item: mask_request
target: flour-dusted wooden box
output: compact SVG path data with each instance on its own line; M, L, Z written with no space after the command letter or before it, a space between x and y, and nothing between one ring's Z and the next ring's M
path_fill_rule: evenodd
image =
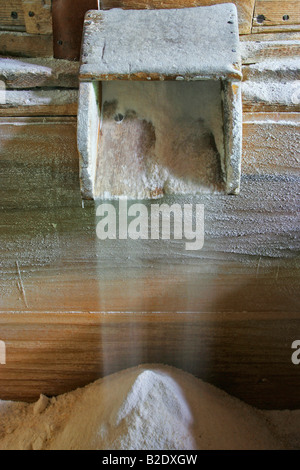
M221 191L231 194L239 192L241 166L242 134L241 68L237 11L234 4L223 4L206 7L164 10L129 10L89 11L85 19L80 74L80 84L78 134L82 194L84 198L93 199L105 196L127 196L137 198L152 197L156 195ZM165 140L170 139L166 149Z

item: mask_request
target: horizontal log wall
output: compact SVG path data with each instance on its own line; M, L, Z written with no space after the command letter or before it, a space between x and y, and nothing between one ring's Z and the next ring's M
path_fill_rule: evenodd
M178 242L141 245L113 246L105 251L95 236L95 207L89 204L83 206L80 198L76 141L76 122L78 83L78 63L54 60L49 8L41 9L41 2L33 0L1 2L0 11L0 53L13 58L0 61L0 79L7 85L6 104L0 104L0 242L1 270L0 293L0 339L7 342L7 366L0 365L0 399L36 399L41 392L50 395L66 392L102 376L142 362L162 362L185 369L254 405L263 408L299 408L299 367L291 363L291 344L300 335L299 302L300 273L297 255L299 251L298 191L299 185L299 104L294 86L299 77L296 65L300 52L299 11L294 1L236 1L239 11L244 81L243 86L244 130L241 195L233 198L225 196L203 199L207 213L205 247L200 253L189 257ZM213 1L102 0L103 8L119 7L130 8L189 6L217 3ZM268 82L272 83L272 93L263 86Z

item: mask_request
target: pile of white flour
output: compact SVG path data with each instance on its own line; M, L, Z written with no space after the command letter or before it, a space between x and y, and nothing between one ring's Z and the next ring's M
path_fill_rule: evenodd
M93 449L106 450L121 449L171 450L214 449L274 449L296 447L300 445L295 436L299 436L300 416L299 412L260 412L191 375L170 367L157 365L136 367L101 379L86 387L56 398L49 399L43 396L33 405L0 401L0 450L9 449L32 449L36 450L47 449ZM281 426L285 422L285 429Z

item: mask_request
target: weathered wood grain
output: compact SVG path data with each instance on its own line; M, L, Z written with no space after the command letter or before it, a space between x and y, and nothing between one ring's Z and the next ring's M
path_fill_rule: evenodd
M287 25L283 24L285 25L269 26L252 27L252 32L253 34L262 33L279 33L284 34L290 32L296 32L300 31L300 25Z
M300 31L300 9L298 0L256 0L253 21L252 33L274 33L276 32L283 33L291 31Z
M53 59L54 58L14 58L0 58L0 80L5 81L6 89L31 89L37 87L68 88L77 89L79 84L78 76L79 70L79 63Z
M207 6L222 3L229 3L225 0L101 0L101 9L119 8L128 9L139 9L174 8L179 8L203 6ZM250 34L251 30L253 13L255 0L233 0L237 7L239 18L239 26L241 34Z
M4 26L0 25L0 31L2 31L9 32L7 31L14 32L24 32L26 31L25 26Z
M26 32L30 34L45 34L52 35L52 0L22 0L22 5L24 13Z
M299 81L300 77L299 62L298 58L293 57L287 58L277 59L276 62L267 60L264 62L243 67L243 112L300 112L300 92Z
M78 100L78 90L62 89L39 89L34 90L7 90L5 95L6 97L6 103L0 105L0 116L77 116Z
M16 26L24 26L25 24L24 14L22 6L22 0L4 0L6 1L1 1L0 6L0 25L8 28Z
M13 32L5 31L0 31L0 54L6 56L31 57L51 57L53 54L53 41L51 35L33 35L25 33Z
M298 25L300 28L300 15L299 0L256 0L255 7L253 22L253 26L259 28L262 32L264 29L264 27L277 26L283 26L288 29L292 25Z
M32 204L38 207L54 207L66 205L71 205L80 200L78 176L79 171L78 156L76 142L76 118L52 118L0 118L0 165L1 169L0 200L1 208L25 207Z
M244 96L243 101L243 113L272 113L270 112L278 113L282 113L299 112L300 106L299 104L282 103L278 100L274 99L271 103L269 100L265 101L262 99L252 95L250 98Z
M243 131L244 135L243 164L243 174L248 176L252 175L282 178L285 176L288 178L299 177L300 169L300 113L281 114L275 113L256 113L244 115L244 124Z
M300 32L296 31L295 32L275 33L277 32L271 33L265 33L246 35L241 35L240 37L240 41L243 42L253 41L255 42L260 41L258 42L265 41L263 42L278 41L293 41L300 40Z
M244 65L258 63L267 60L272 60L292 58L300 58L300 34L296 32L295 33L279 34L255 34L240 37L241 41L241 49L242 61Z
M300 38L299 33L291 33L283 35L275 34L258 34L250 35L248 40L242 40L241 45L243 68L243 112L296 112L300 110L299 95L299 88L298 84L300 76L299 66L300 50Z
M83 25L85 13L89 10L98 10L98 0L53 0L52 3L53 28L54 44L54 57L58 59L66 59L71 61L80 59L80 55L82 35Z
M192 373L257 407L268 409L291 409L299 407L299 371L291 362L291 344L299 327L299 318L290 316L287 322L285 313L274 315L266 313L257 314L225 313L209 314L175 314L171 312L164 314L110 314L96 313L44 314L36 313L7 315L0 313L0 330L7 343L7 366L0 366L0 398L34 401L41 392L49 396L67 392L103 376L142 363L163 363L179 367Z

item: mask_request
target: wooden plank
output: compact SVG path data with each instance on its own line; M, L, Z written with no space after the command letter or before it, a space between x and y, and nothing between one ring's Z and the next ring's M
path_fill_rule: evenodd
M26 89L38 87L75 88L77 89L79 84L78 76L79 72L79 63L61 60L57 60L52 58L24 58L20 59L6 58L0 58L0 80L4 81L7 89Z
M288 35L274 34L276 35L268 34L256 34L248 36L244 36L244 38L249 38L249 40L241 42L241 52L243 64L252 64L264 61L268 59L276 60L279 59L300 58L300 35L297 33L289 33Z
M270 122L275 124L288 125L292 125L297 126L300 118L299 113L292 112L286 113L278 113L274 112L264 113L254 112L256 113L243 113L243 119L244 127L255 122L256 123L258 122L262 124L270 124Z
M254 64L247 65L242 67L243 73L243 81L255 82L260 81L265 81L267 80L275 82L276 80L280 85L283 80L290 82L291 86L297 85L296 81L300 78L300 75L298 58L293 56L288 56L284 59L278 59L275 61L271 61L267 60Z
M243 99L243 112L246 113L284 113L299 112L300 108L299 104L286 104L278 103L277 101L273 102L267 101L267 102L260 99L254 98L253 97L249 98L244 96Z
M78 101L78 90L65 90L40 89L36 90L6 90L6 103L0 105L0 116L60 116L77 115Z
M0 31L4 31L19 32L24 32L26 31L25 26L4 26L0 25Z
M262 113L273 112L282 113L295 112L299 111L299 100L297 97L297 85L299 78L300 36L296 31L295 33L255 34L248 36L241 37L241 48L243 64L248 64L243 66L243 109L244 113L262 112Z
M299 59L291 56L274 61L268 61L262 62L243 67L243 84L242 88L243 94L243 112L300 112L300 88L298 82L300 77L299 70Z
M300 25L279 25L275 26L267 26L261 27L263 26L258 27L254 27L252 28L252 32L253 34L262 33L279 33L296 32L300 31Z
M14 117L33 116L75 116L77 112L77 103L72 104L56 105L45 105L33 104L32 106L22 107L24 106L6 107L8 108L0 107L0 116L2 117L6 116L9 117L16 116Z
M11 208L16 207L20 204L25 207L28 201L31 206L59 207L65 205L72 205L80 203L79 184L79 169L76 139L76 119L64 117L56 118L51 117L37 118L0 118L0 129L1 141L0 148L1 186L0 191L3 198L0 204L2 209L6 206Z
M0 314L1 333L7 344L7 366L0 366L0 382L1 398L32 401L38 398L40 393L50 396L67 392L105 375L143 363L164 363L184 369L221 388L254 406L265 409L291 409L299 407L299 371L291 362L291 345L299 325L299 317L286 319L284 312L276 318L270 314L241 314L219 315L175 314L171 312L164 314L141 314L133 316L128 314L55 314L29 313L25 316L21 314Z
M289 32L278 34L280 33L265 33L246 35L241 35L239 40L243 43L244 42L251 42L249 41L256 42L270 42L275 41L273 42L284 41L299 41L300 39L300 32L295 31L297 32Z
M101 9L119 8L128 9L145 9L174 8L179 8L203 6L207 6L222 3L228 3L227 0L101 0ZM239 28L241 34L250 34L251 32L252 20L255 0L234 0L231 2L236 4L238 10L239 20Z
M5 0L0 3L0 26L8 27L23 26L25 25L25 21L22 6L22 0Z
M206 240L207 249L216 249L216 242L220 252L245 252L250 255L258 255L264 253L274 256L285 253L289 253L293 246L297 246L297 239L285 238L286 232L296 230L297 222L296 215L285 220L285 213L297 212L297 178L299 174L299 115L283 115L263 115L264 122L258 122L257 116L247 117L244 126L244 150L242 170L242 189L241 196L234 198L208 196L204 198L211 225L214 247ZM1 172L2 178L0 199L2 208L13 209L71 205L80 200L78 168L78 156L76 142L76 126L71 127L64 137L64 126L58 122L38 120L2 120L1 131ZM276 210L279 200L283 218L279 230L278 225L280 218L273 218L266 224L266 214ZM269 233L277 234L270 247L267 241ZM224 226L222 214L227 214L227 221ZM256 238L258 233L261 238L258 245ZM17 177L22 174L21 184ZM65 185L64 178L66 177L69 185ZM50 151L51 158L46 156ZM263 189L264 197L260 197ZM172 247L176 252L176 244ZM65 153L61 150L62 145Z
M51 0L22 0L22 4L25 18L26 32L30 34L45 34L52 35L52 4Z
M294 113L281 114L275 113L263 113L255 114L244 114L243 141L244 145L243 150L243 166L242 171L244 175L269 175L269 177L284 176L293 178L299 176L300 165L299 152L300 130L300 113Z
M89 10L94 9L98 9L98 0L53 0L52 4L53 14L53 25L54 47L54 57L58 59L79 60L80 56L80 52L83 26L85 13Z
M253 23L252 33L273 33L277 32L282 33L300 31L300 15L299 0L256 0Z
M255 7L253 22L253 26L258 27L262 29L266 26L284 26L288 28L291 25L296 25L300 26L300 8L298 0L256 0Z
M296 250L291 249L289 258L271 258L213 251L213 244L207 233L210 248L200 253L185 253L183 243L175 249L173 241L125 242L131 259L123 253L124 241L98 241L96 235L95 208L81 208L55 208L48 210L23 211L5 212L1 215L2 230L1 237L2 244L1 289L2 294L1 313L9 317L13 312L22 313L27 322L27 314L45 312L45 318L52 313L61 314L67 324L69 313L104 313L108 315L123 314L135 316L139 314L167 315L167 313L212 315L238 313L245 318L263 314L275 320L286 315L286 319L299 317L299 267ZM284 221L284 214L277 209L278 225ZM271 243L272 229L262 243ZM109 251L114 247L115 259L109 258ZM142 252L141 245L148 249L152 246L151 253ZM265 220L271 220L271 215L265 210ZM286 231L286 237L294 235L295 231Z
M0 32L0 54L6 56L34 57L51 57L53 53L52 36L48 35L31 35L26 33L8 32Z

